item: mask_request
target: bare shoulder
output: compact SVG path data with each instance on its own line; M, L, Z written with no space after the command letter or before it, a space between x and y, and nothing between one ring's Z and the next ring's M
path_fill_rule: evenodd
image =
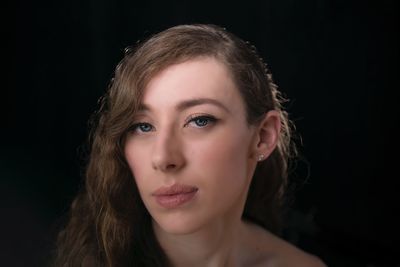
M306 252L298 248L286 241L258 226L252 225L250 227L253 236L251 246L253 247L253 251L258 251L257 262L254 266L259 267L289 267L293 266L300 267L326 267L322 260L317 257Z

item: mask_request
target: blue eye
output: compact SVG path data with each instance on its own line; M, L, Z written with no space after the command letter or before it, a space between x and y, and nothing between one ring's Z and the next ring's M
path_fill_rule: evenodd
M207 126L212 123L216 121L217 120L213 117L209 116L197 116L193 118L192 118L188 121L187 125L190 124L194 124L195 127L202 128Z
M132 131L139 132L143 132L143 133L152 131L153 130L153 126L151 124L147 123L138 123L134 124L131 128Z
M208 118L200 117L198 118L197 118L193 121L197 126L202 127L206 126L209 122L209 119Z

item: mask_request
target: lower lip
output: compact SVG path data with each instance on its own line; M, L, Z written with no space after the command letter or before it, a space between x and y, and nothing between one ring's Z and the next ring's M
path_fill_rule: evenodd
M194 191L186 193L182 193L171 195L159 195L155 196L157 203L163 207L169 209L177 208L190 201L193 199L197 192L197 190Z

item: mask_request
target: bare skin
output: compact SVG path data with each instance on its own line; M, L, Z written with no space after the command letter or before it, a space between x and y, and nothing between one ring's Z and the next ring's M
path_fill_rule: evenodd
M288 266L309 267L322 267L326 266L319 258L309 254L297 248L291 244L266 231L260 227L253 224L246 224L247 234L245 238L247 241L247 246L249 249L248 254L248 258L254 260L240 266L252 266L256 267L260 266L269 267L284 267Z
M210 235L208 239L203 237L195 240L193 236L184 238L180 237L175 239L165 240L160 241L172 263L174 267L192 266L222 267L289 267L294 266L303 267L324 267L326 266L320 259L297 248L291 244L270 233L258 226L251 223L241 221L238 227L232 227L231 229L221 228L219 235ZM217 234L219 229L216 229Z

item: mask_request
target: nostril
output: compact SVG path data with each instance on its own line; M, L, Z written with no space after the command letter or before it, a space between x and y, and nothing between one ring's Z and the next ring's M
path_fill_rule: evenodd
M169 164L165 167L168 169L172 169L176 168L176 165L174 164Z

